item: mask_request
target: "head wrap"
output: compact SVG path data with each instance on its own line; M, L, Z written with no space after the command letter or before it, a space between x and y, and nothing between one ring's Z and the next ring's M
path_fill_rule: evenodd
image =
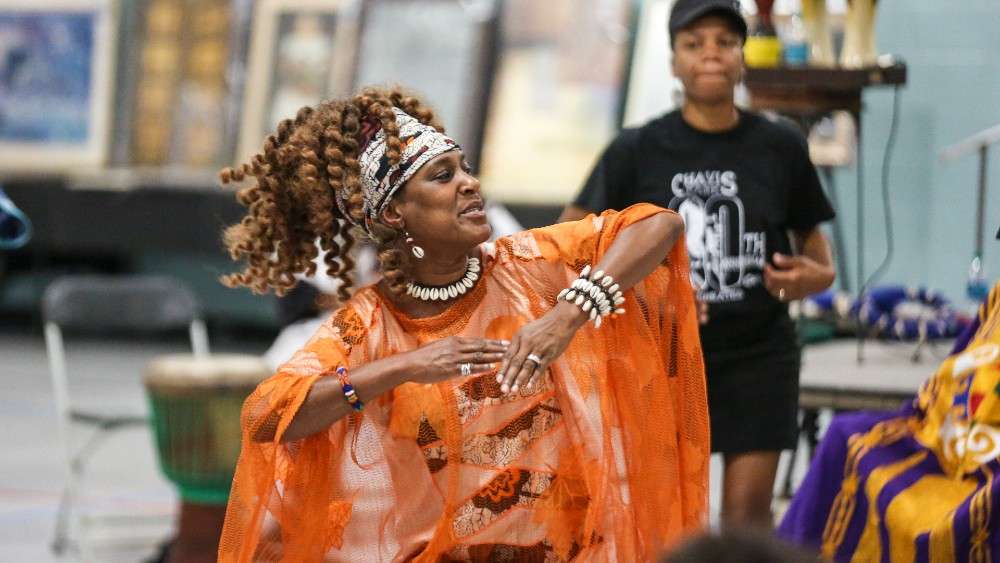
M390 165L387 155L386 131L380 127L367 146L363 146L359 160L361 171L361 181L364 201L363 206L364 219L360 224L353 220L347 210L346 201L338 194L336 200L341 212L351 223L359 226L370 234L372 225L397 191L428 161L444 153L460 148L454 140L439 132L432 126L426 125L394 106L393 111L399 131L399 137L402 142L402 153L399 162L394 166Z

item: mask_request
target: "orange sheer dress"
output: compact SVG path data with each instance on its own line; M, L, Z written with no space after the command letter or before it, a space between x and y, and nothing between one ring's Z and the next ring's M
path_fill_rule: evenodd
M458 378L437 384L404 384L379 397L364 397L365 409L310 437L281 445L281 436L317 378L332 376L337 365L358 366L451 335L510 339L522 325L545 314L586 264L596 264L623 227L665 210L646 204L577 221L524 232L483 245L484 271L477 285L440 316L411 319L371 287L360 289L276 375L261 384L246 402L242 413L243 441L220 546L219 561L351 561L649 561L681 537L704 526L707 508L709 437L704 371L684 242L678 242L660 267L626 294L625 312L595 330L591 322L578 331L564 355L550 365L540 385L507 396L501 393L494 374Z

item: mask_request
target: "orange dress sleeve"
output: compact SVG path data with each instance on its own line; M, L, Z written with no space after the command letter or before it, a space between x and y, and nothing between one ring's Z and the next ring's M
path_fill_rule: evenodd
M633 224L660 213L676 213L651 204L641 203L629 207L621 211L608 210L599 215L589 215L581 220L562 223L528 231L538 245L538 249L544 259L561 261L574 266L588 264L596 263L622 230Z
M219 550L219 561L320 561L328 549L339 545L342 533L351 513L351 500L336 489L334 463L346 441L350 419L339 420L328 430L291 443L281 443L283 434L305 400L314 383L320 378L332 375L338 365L350 365L351 348L363 338L361 323L352 309L346 308L333 315L292 359L278 369L275 375L261 383L245 402L241 413L242 435L241 452L234 478Z
M710 443L706 387L694 295L690 281L685 239L681 237L669 251L664 261L644 279L625 292L625 314L607 319L599 330L586 324L564 354L577 389L585 396L599 397L604 436L581 436L580 440L599 439L614 451L609 458L620 455L629 496L642 502L629 503L628 518L611 518L623 522L612 534L627 538L629 525L648 535L636 544L656 545L656 537L662 547L702 527L707 517ZM597 264L624 229L651 216L672 211L649 204L638 204L619 211L608 211L579 220L536 229L510 237L509 254L523 260L543 260L549 266L535 270L552 285L546 293L553 304L555 293L565 287L586 264ZM588 459L581 465L576 480L586 483L589 490L597 490L601 482L616 478L614 470ZM594 504L586 522L599 522L606 510ZM599 530L583 527L583 537Z

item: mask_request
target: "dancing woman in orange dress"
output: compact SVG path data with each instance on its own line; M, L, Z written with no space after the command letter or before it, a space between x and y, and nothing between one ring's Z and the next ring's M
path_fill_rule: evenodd
M249 397L242 413L243 442L220 548L220 561L650 561L684 534L701 528L706 518L709 441L703 366L680 217L649 204L505 237L490 244L480 187L454 141L444 135L427 106L401 92L369 89L349 100L324 102L282 123L251 163L223 172L224 182L250 182L238 195L249 214L225 233L234 258L247 260L245 269L225 279L231 284L282 292L294 285L294 274L311 271L319 239L328 272L343 279L343 303L306 346ZM357 235L372 239L379 248L382 279L352 293L350 249Z

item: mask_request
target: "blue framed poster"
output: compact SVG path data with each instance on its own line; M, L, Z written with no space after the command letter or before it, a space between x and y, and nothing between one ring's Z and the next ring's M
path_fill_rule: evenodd
M82 166L96 167L103 164L107 153L114 45L112 1L108 0L52 0L30 6L23 2L4 0L0 2L0 171L50 171Z

